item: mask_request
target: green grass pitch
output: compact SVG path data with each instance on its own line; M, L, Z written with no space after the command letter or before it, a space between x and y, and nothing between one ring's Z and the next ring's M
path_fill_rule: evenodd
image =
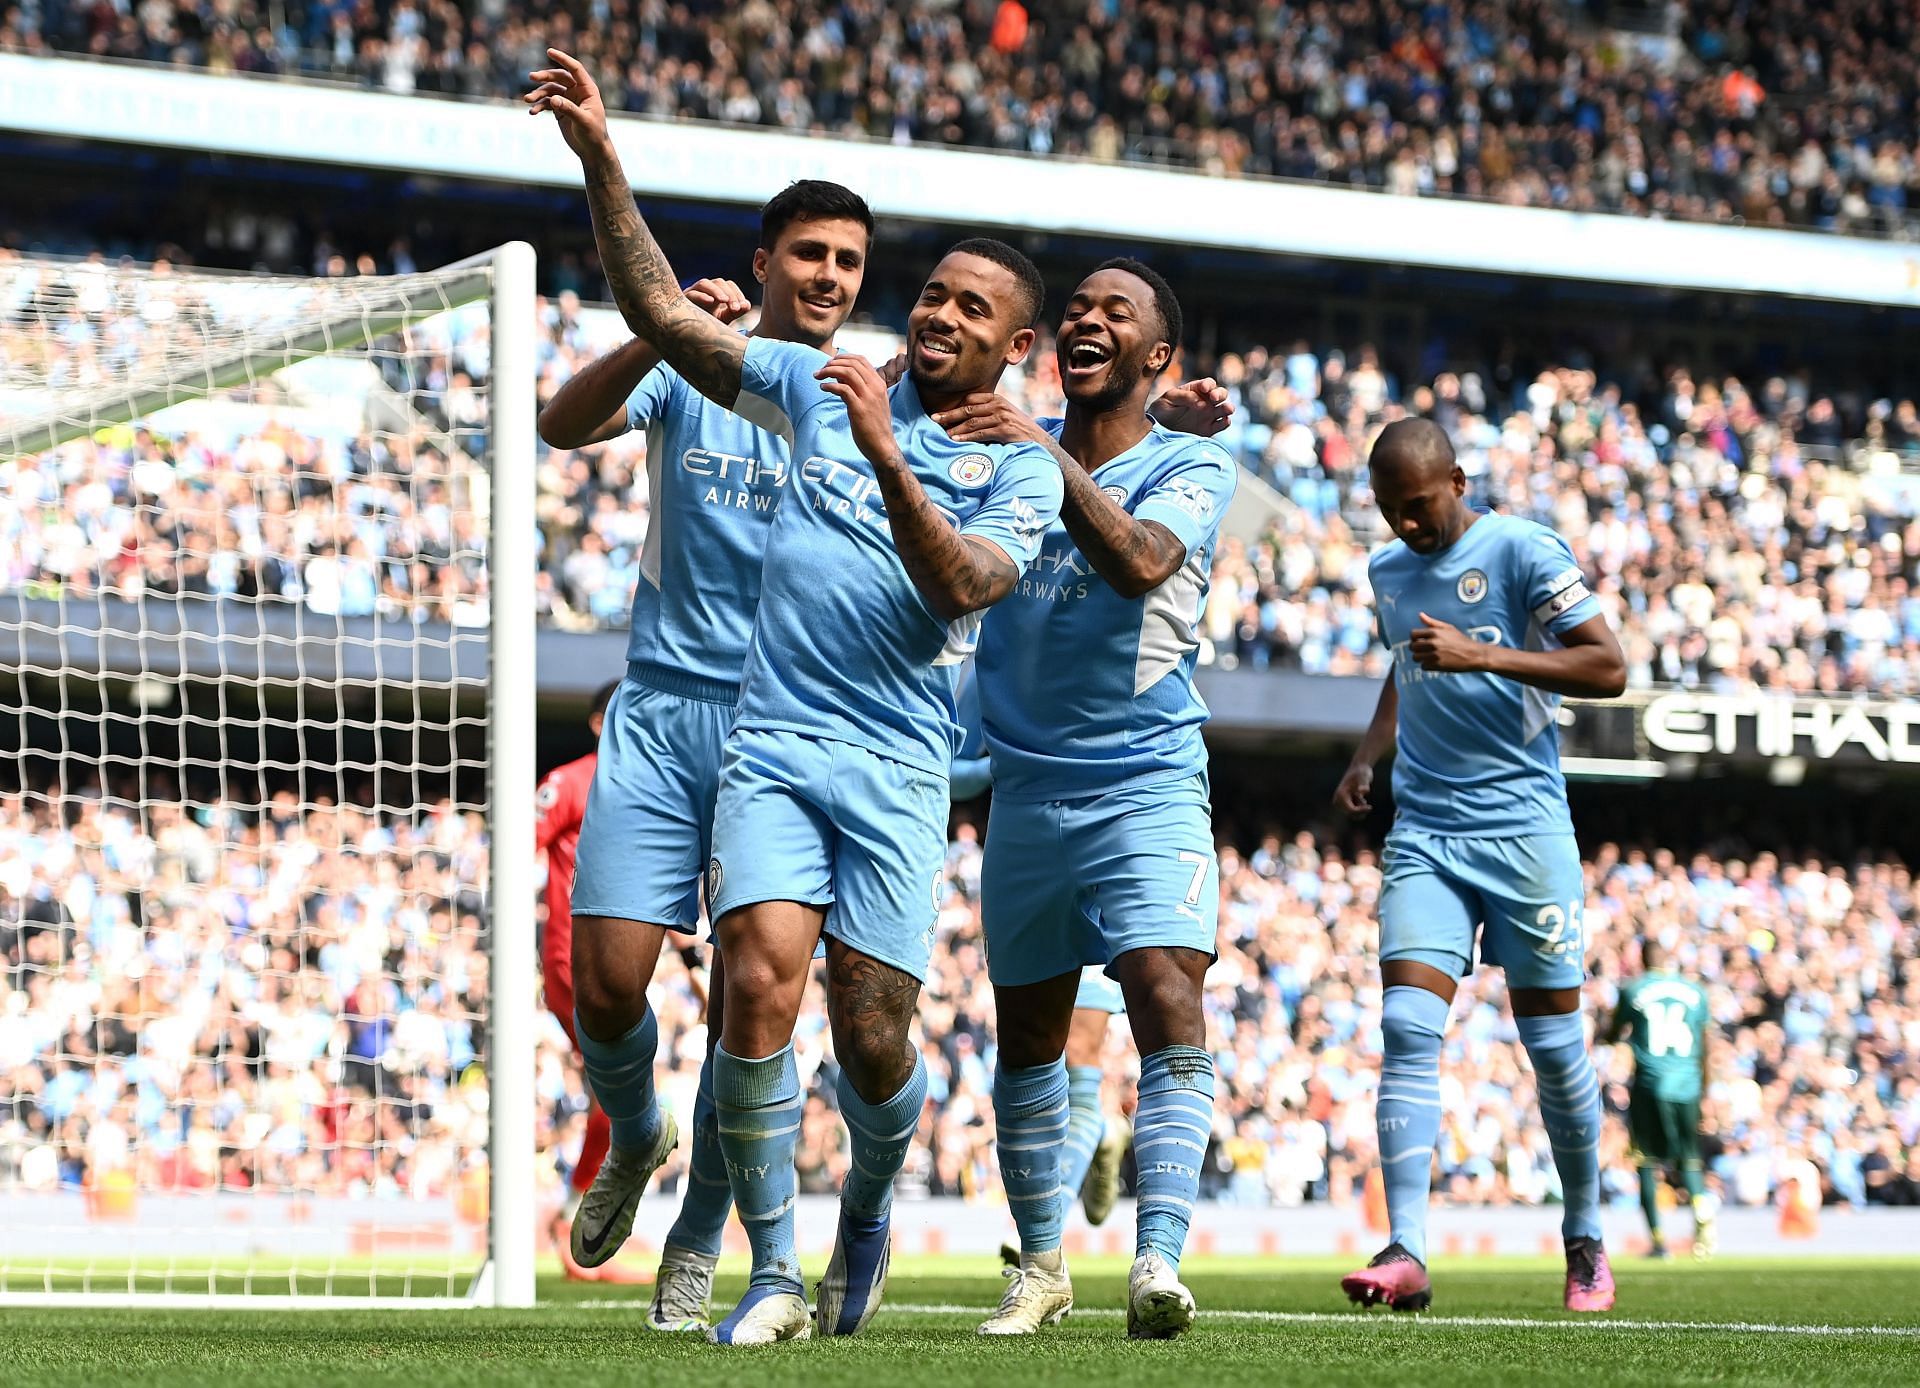
M1127 1343L1123 1333L1124 1262L1085 1258L1074 1267L1078 1308L1064 1325L1027 1341L980 1342L971 1333L1001 1285L989 1259L898 1259L884 1311L860 1338L734 1351L645 1331L639 1318L647 1289L572 1284L543 1275L538 1310L245 1311L8 1309L0 1312L0 1384L229 1385L426 1385L544 1385L549 1388L787 1384L807 1388L1085 1383L1110 1388L1210 1388L1214 1385L1291 1383L1386 1388L1420 1385L1775 1384L1920 1384L1920 1260L1729 1260L1707 1265L1621 1263L1617 1311L1575 1322L1561 1310L1559 1266L1536 1260L1464 1260L1435 1266L1436 1307L1424 1317L1349 1309L1334 1284L1347 1264L1305 1259L1193 1261L1186 1271L1203 1313L1192 1333L1173 1343ZM726 1264L717 1295L737 1296L742 1279Z

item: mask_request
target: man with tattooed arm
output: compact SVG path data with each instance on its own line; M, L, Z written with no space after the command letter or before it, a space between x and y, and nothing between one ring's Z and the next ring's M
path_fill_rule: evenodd
M949 762L955 743L954 670L972 647L982 612L1011 591L1061 507L1061 472L1039 444L956 443L931 415L987 390L1030 350L1044 287L1037 271L1015 248L985 238L960 241L933 270L909 319L907 377L891 390L865 359L736 333L690 302L635 207L593 79L576 60L553 49L525 99L535 114L552 113L583 166L598 247L617 304L628 326L702 394L791 442L789 487L773 524L739 706L725 747L707 885L729 989L713 1076L722 1152L753 1255L751 1286L736 1310L708 1334L716 1344L768 1343L862 1330L878 1307L886 1277L891 1191L924 1104L926 1076L907 1032L932 946L936 890L944 862ZM790 1044L815 942L825 934L829 966L828 1008L853 1159L843 1192L838 1240L810 1322L793 1241L794 1152L802 1099Z

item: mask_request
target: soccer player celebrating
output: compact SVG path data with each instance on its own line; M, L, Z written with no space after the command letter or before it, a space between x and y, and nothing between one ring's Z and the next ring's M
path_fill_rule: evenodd
M1425 1229L1433 1151L1441 1121L1438 1060L1457 980L1473 967L1476 931L1481 961L1505 968L1517 1030L1531 1062L1565 1202L1566 1308L1605 1311L1615 1298L1599 1224L1600 1094L1581 1019L1583 877L1559 764L1555 716L1560 696L1613 698L1625 687L1624 657L1563 540L1526 519L1472 511L1463 500L1466 481L1445 432L1430 421L1411 418L1385 427L1370 454L1371 485L1395 540L1374 554L1369 575L1393 664L1372 721L1335 795L1336 806L1356 816L1368 812L1374 763L1397 745L1393 787L1398 816L1386 844L1380 907L1384 1058L1376 1115L1392 1240L1367 1268L1342 1279L1353 1300L1413 1311L1430 1305Z
M802 1101L791 1041L815 943L828 938L828 1012L840 1073L837 1096L854 1144L834 1255L817 1289L815 1320L822 1334L856 1334L878 1308L886 1276L892 1187L923 1109L927 1076L907 1034L928 961L945 850L949 763L955 743L954 669L971 648L981 612L1011 591L1060 505L1059 471L1038 447L956 444L929 414L991 386L1029 350L1044 285L1030 262L1012 247L982 238L958 243L932 272L909 319L909 379L892 391L864 359L730 332L688 302L637 210L609 136L600 94L578 61L550 49L556 67L533 74L532 111L551 111L583 165L601 258L623 318L705 396L790 437L794 463L768 546L758 613L722 771L706 890L730 984L714 1071L721 1147L754 1257L748 1294L708 1336L718 1344L760 1344L804 1338L812 1332L793 1244L794 1158Z
M767 539L790 463L787 439L710 402L645 342L636 339L570 379L541 414L541 434L556 447L583 447L640 426L649 429L648 469L652 514L631 621L627 675L613 695L586 810L574 893L577 1038L593 1091L613 1121L612 1151L572 1222L571 1258L589 1269L607 1264L631 1231L639 1197L678 1141L675 1121L657 1103L654 1084L657 1026L646 996L666 933L696 930L725 737L746 659ZM753 273L766 287L757 337L822 349L849 316L861 285L874 222L863 200L838 184L803 180L765 206ZM708 1003L709 1048L696 1091L693 1150L680 1213L665 1242L647 1323L661 1330L705 1330L712 1277L732 1199L714 1101L714 1054L724 1017L724 966L715 959ZM685 296L713 332L747 343L728 323L747 310L746 300L729 280L696 283Z
M1002 1176L1021 1241L1020 1265L982 1335L1029 1334L1061 1319L1073 1303L1062 1252L1062 1152L1068 1138L1071 1084L1064 1059L1085 964L1100 964L1121 989L1142 1063L1133 1137L1139 1174L1136 1258L1129 1277L1128 1332L1132 1338L1171 1338L1191 1325L1195 1303L1177 1276L1212 1121L1214 1074L1202 1007L1202 979L1214 954L1218 893L1202 726L1209 715L1192 682L1212 550L1238 476L1235 463L1219 445L1157 426L1145 407L1181 336L1181 309L1166 282L1146 264L1122 258L1102 265L1075 290L1055 344L1067 401L1065 420L1037 424L999 396L975 398L937 416L960 442L1043 440L1063 477L1066 501L1030 573L984 622L978 659L983 721L996 781L983 862L982 901L999 1038L993 1096Z
M1710 1015L1704 990L1671 963L1664 946L1649 938L1641 946L1642 975L1624 985L1603 1039L1609 1043L1629 1038L1635 1068L1629 1092L1629 1127L1638 1167L1641 1204L1647 1220L1653 1258L1666 1258L1658 1200L1661 1171L1677 1169L1689 1197L1695 1220L1694 1257L1705 1260L1715 1250L1715 1200L1705 1189L1699 1139L1701 1102L1708 1064L1707 1027Z

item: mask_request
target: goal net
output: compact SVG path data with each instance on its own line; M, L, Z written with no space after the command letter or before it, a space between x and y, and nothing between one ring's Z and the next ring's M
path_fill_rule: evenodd
M518 244L445 270L385 278L277 279L105 262L0 259L0 1301L532 1303L535 1169L532 879L534 511L532 249Z

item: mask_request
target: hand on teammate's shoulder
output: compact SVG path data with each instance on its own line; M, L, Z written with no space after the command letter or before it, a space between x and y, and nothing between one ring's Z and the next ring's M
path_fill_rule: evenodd
M1233 409L1228 392L1214 378L1204 377L1169 388L1152 404L1151 413L1161 426L1175 432L1210 438L1225 430L1231 422Z
M1024 442L1047 443L1048 437L1035 421L1011 401L997 392L983 391L966 397L956 405L931 416L956 442L973 443L1015 444Z
M696 281L684 291L688 300L723 324L731 324L751 311L752 305L736 282L722 278L704 278Z

